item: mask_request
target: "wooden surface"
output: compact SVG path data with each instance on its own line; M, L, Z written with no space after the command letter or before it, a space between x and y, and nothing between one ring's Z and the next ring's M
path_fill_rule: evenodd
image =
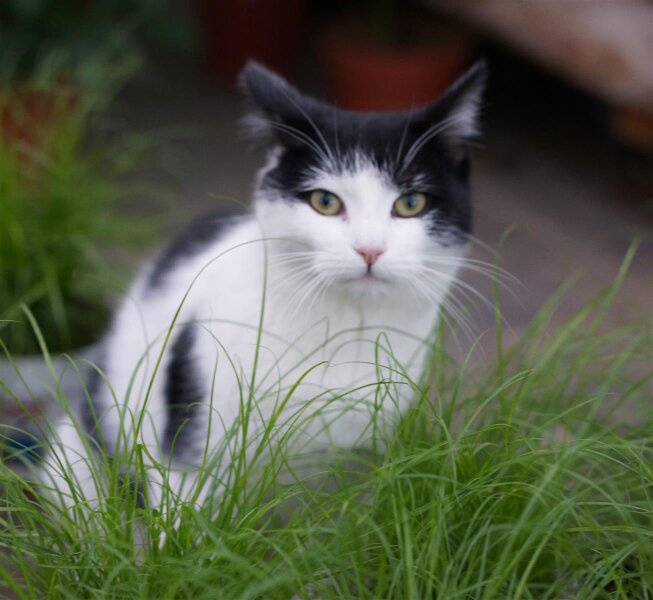
M487 33L556 74L615 105L653 115L653 3L647 0L426 0L431 6L439 8L464 20L480 31Z

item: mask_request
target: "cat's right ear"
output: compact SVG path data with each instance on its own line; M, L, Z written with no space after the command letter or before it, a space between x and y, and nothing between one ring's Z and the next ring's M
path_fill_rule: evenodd
M479 60L451 85L437 101L423 111L423 116L427 126L440 131L440 136L448 146L454 158L458 160L464 155L466 145L479 135L479 116L482 98L487 81L488 71L485 60Z
M240 74L240 85L246 95L247 111L243 121L247 132L252 139L269 143L278 143L289 146L301 143L298 138L305 134L303 125L311 119L310 113L314 111L318 103L302 94L281 77L254 61L249 61Z

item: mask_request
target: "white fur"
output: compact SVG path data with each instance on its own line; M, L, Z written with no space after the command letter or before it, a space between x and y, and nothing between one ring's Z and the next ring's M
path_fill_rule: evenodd
M253 383L256 407L251 412L248 441L253 441L275 412L286 392L305 374L278 420L278 433L295 428L295 449L302 451L369 444L373 419L379 427L389 427L416 394L409 381L419 381L441 301L456 273L461 246L445 247L429 236L422 220L394 218L390 210L399 193L375 167L360 158L347 173L315 172L312 186L336 193L347 206L344 216L321 216L307 204L257 194L253 216L233 228L226 235L168 273L161 288L147 289L147 268L123 302L107 340L103 367L108 373L116 401L104 387L98 405L114 405L100 417L108 442L115 443L125 407L134 419L144 416L137 441L147 446L153 457L165 464L169 461L158 446L167 419L163 387L169 357L163 345L178 310L177 325L190 321L201 323L196 340L196 359L208 397L214 396L202 406L193 455L199 463L206 441L212 450L225 443L225 432L235 424ZM61 476L61 461L71 461L83 496L91 502L102 500L86 463L93 459L69 420L58 427L58 442L46 461L45 480L53 483L68 503L70 491ZM384 252L367 276L367 265L355 247L383 248ZM434 274L426 269L425 255L446 256L437 285L430 285ZM381 407L373 406L379 390L379 377L394 382ZM153 474L149 493L156 500L157 474ZM181 487L181 475L170 472L172 483ZM257 378L252 382L253 364L258 355ZM262 317L262 335L257 347L258 323ZM192 473L186 477L187 485L194 481ZM292 423L297 414L304 423ZM163 357L155 375L158 356Z

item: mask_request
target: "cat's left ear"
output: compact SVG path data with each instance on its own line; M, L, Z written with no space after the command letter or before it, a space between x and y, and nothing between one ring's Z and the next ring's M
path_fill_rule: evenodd
M435 130L440 129L438 136L446 141L448 146L457 153L463 150L467 142L479 136L479 119L482 97L487 81L487 66L485 60L481 60L476 63L448 88L438 100L424 109L423 116L430 127Z

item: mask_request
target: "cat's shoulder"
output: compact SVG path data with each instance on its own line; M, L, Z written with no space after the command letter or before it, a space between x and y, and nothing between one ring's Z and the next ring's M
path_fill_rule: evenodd
M251 219L251 211L243 209L229 209L218 211L203 215L193 221L166 247L155 257L147 270L145 285L146 289L157 289L161 287L169 274L185 262L200 254L209 247L219 241L227 235L229 231Z

